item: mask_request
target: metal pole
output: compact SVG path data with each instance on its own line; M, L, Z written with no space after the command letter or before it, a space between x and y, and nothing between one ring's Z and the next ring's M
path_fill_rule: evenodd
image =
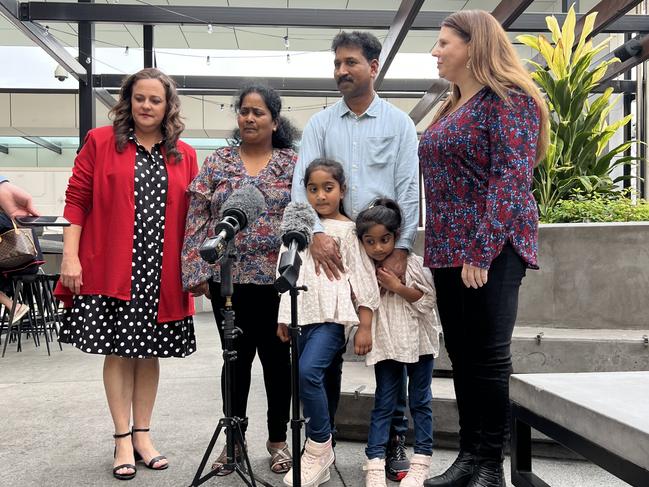
M155 62L153 49L154 39L154 25L144 25L143 28L144 64L144 68L148 68L155 67Z
M86 82L79 80L79 145L82 145L88 131L95 127L96 122L95 105L95 98L93 90L92 82L94 62L94 41L95 27L93 22L78 22L78 35L79 61L87 70ZM93 0L79 0L80 3L92 3Z

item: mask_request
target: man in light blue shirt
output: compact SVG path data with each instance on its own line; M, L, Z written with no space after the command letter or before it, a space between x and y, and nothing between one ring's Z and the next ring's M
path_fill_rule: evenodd
M379 69L380 42L372 34L359 32L346 33L342 32L333 39L332 48L335 54L334 77L344 99L311 117L304 130L292 185L292 201L307 202L304 180L305 170L312 161L318 158L332 159L342 163L348 185L343 202L345 212L352 220L378 197L388 197L398 201L403 213L403 223L400 236L393 254L381 264L403 279L405 273L407 256L413 245L417 231L419 198L418 183L419 172L418 151L418 140L414 123L405 113L375 94L373 83ZM391 480L400 481L409 469L403 442L407 427L405 415L405 367L404 382L392 423L391 436L386 457L386 473ZM317 269L325 272L330 279L338 278L342 263L335 241L324 233L321 224L317 221L310 250ZM340 392L340 378L342 367L342 351L325 374L325 379L332 426Z

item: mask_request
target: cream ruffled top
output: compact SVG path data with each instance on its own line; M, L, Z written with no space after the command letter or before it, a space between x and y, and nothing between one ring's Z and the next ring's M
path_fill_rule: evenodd
M318 323L331 322L349 326L358 325L357 306L363 306L376 311L380 302L379 291L373 263L362 247L355 233L355 224L351 221L321 219L326 234L337 240L342 257L344 272L338 280L330 281L324 272L317 276L314 264L308 248L301 252L302 263L297 285L307 285L309 291L300 291L298 298L298 326ZM278 320L279 323L289 324L291 320L290 305L290 295L286 291L281 298ZM280 252L286 251L284 246Z
M383 295L378 310L374 312L372 330L372 350L366 356L366 365L373 365L380 361L388 359L406 363L418 362L419 356L430 354L437 356L439 352L439 340L440 326L437 311L435 290L431 272L428 268L424 267L422 258L411 253L408 258L405 278L407 286L416 288L423 292L423 296L415 302L410 303L400 296L389 291Z

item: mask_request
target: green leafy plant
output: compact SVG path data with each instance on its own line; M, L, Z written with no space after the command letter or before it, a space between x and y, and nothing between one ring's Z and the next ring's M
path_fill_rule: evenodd
M610 222L649 221L649 202L645 200L638 200L634 203L625 193L613 193L607 194L595 193L587 196L576 193L573 199L562 200L548 210L542 221L546 223L602 222Z
M612 177L613 170L619 166L630 164L638 158L624 154L636 141L627 141L606 151L608 143L618 129L622 128L631 121L631 114L609 125L606 118L619 98L610 99L614 89L608 88L600 95L592 97L591 93L603 77L609 65L620 61L616 58L602 61L592 68L594 57L608 46L610 38L594 46L587 38L592 32L597 12L587 15L577 46L573 51L575 36L576 17L573 5L569 10L562 28L554 16L545 17L550 33L552 43L544 36L521 35L517 37L519 41L539 52L547 64L547 68L533 61L529 61L534 67L533 78L546 94L550 113L550 143L546 156L535 169L533 190L542 220L547 218L548 213L561 201L572 198L576 191L586 195L617 192L616 184L627 176Z

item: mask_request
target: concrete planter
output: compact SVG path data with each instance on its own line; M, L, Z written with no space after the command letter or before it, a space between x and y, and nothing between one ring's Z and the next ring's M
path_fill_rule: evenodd
M649 222L611 223L549 224L539 226L539 271L529 270L521 289L517 324L522 325L549 325L556 328L625 329L649 329L649 316L647 302L649 295Z

